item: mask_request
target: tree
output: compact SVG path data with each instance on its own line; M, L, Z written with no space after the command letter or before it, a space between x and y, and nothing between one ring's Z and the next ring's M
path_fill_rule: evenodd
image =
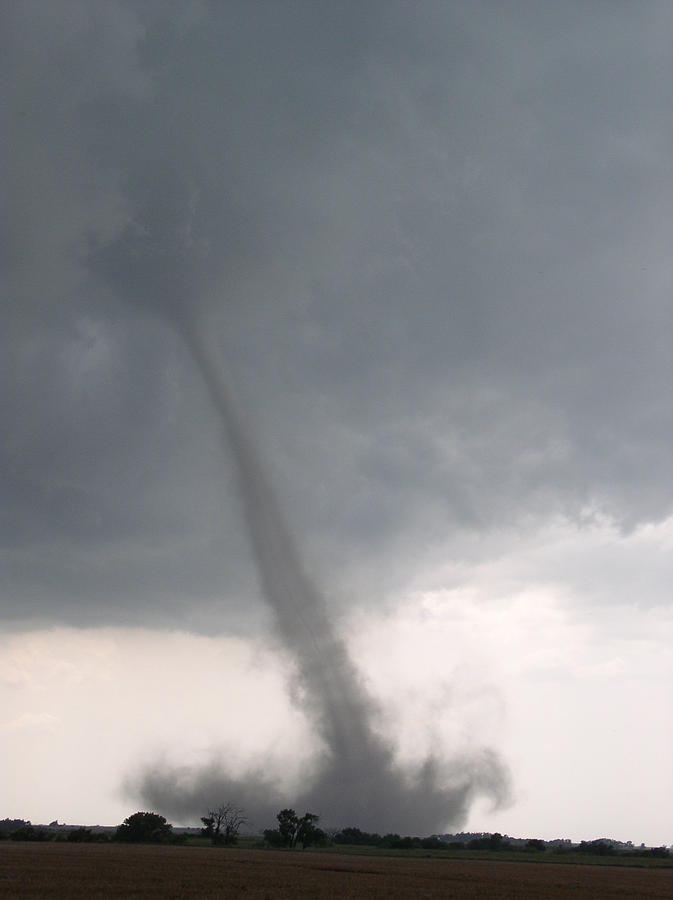
M295 811L291 808L284 808L277 814L278 826L282 844L293 848L296 844L299 821Z
M220 844L229 845L235 844L241 827L246 821L243 808L228 802L220 805L217 809L209 810L207 816L201 817L203 825L202 834L210 838L214 845Z
M337 831L333 836L334 842L339 844L362 845L379 845L383 842L383 838L377 833L367 833L356 827L345 827Z
M166 819L161 815L151 812L143 812L139 811L128 817L116 830L115 839L126 842L141 842L160 843L170 841L172 837L172 825L167 823Z
M278 829L274 830L270 829L264 832L266 841L273 846L283 846L294 848L299 843L305 848L313 845L325 843L328 835L316 825L320 817L307 811L300 819L292 808L284 808L277 815Z
M313 845L320 845L326 843L327 835L323 830L317 827L317 822L320 820L318 815L306 812L304 816L298 820L297 837L297 842L301 843L303 848Z
M497 832L492 834L487 834L480 838L475 838L469 841L467 845L468 849L485 850L492 850L496 851L500 850L509 849L512 844L508 841L503 841L503 836Z

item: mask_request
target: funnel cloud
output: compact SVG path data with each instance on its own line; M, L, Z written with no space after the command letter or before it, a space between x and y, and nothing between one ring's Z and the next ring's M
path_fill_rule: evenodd
M255 771L239 781L220 771L150 772L141 779L138 789L144 801L174 816L196 817L216 797L234 798L258 825L270 821L281 803L322 812L329 822L344 826L350 822L371 830L425 833L459 825L465 820L471 800L478 794L490 795L497 805L508 797L508 773L496 753L486 748L467 758L448 761L430 755L415 772L404 771L395 764L393 748L372 727L377 709L363 687L343 641L335 631L322 597L308 578L261 459L236 399L221 359L201 322L182 325L182 332L201 371L213 403L226 430L237 467L246 520L264 595L274 615L278 634L295 661L300 683L303 709L324 749L316 770L295 797L282 797L267 777Z
M301 707L323 752L297 795L284 797L267 775L254 771L238 781L218 766L191 771L152 770L135 781L132 787L145 803L175 817L194 820L218 796L244 806L251 820L260 825L271 822L280 804L320 811L333 824L358 826L374 830L426 833L462 824L474 796L489 795L497 806L508 797L508 773L495 751L476 749L474 755L449 760L431 754L414 772L396 766L394 748L373 728L379 710L366 692L341 636L336 632L324 600L307 573L232 382L207 315L208 306L198 292L217 279L216 268L234 259L211 245L208 224L218 203L226 204L226 196L212 192L206 197L172 172L146 172L143 203L136 208L134 221L110 244L92 253L92 266L132 304L174 328L189 349L226 436L235 465L242 509L262 591L274 618L276 633L296 666Z

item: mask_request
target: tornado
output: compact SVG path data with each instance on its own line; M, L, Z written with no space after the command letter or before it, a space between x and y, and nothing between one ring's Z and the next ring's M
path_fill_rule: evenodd
M296 662L301 683L308 701L312 720L331 752L345 763L359 756L375 742L368 724L370 704L359 685L357 674L349 659L344 643L335 633L323 599L306 575L295 544L248 426L236 400L232 384L210 334L197 323L184 326L184 337L200 370L212 402L219 416L229 442L237 471L244 514L264 596L274 616L278 634Z
M296 692L319 749L318 760L305 774L303 786L289 796L267 772L253 769L235 778L222 761L198 767L153 767L127 780L127 791L150 807L182 822L197 820L213 803L227 800L245 808L248 820L260 828L271 824L282 805L319 813L328 825L353 825L370 830L425 834L462 825L475 795L488 795L498 804L508 797L508 773L497 753L488 748L474 748L468 753L446 759L439 749L412 770L397 765L394 746L374 728L380 711L365 689L343 638L336 630L327 606L305 569L243 406L239 403L224 357L205 318L203 297L228 279L217 272L213 254L204 251L211 243L189 183L171 171L145 172L142 203L136 205L134 218L115 240L91 253L90 264L126 302L173 328L188 347L222 427L234 461L242 508L264 598L272 613L276 635L294 662L302 691ZM219 201L216 195L207 201L215 209Z
M199 770L167 769L146 771L136 787L143 800L173 817L194 818L218 796L244 806L251 821L260 826L271 822L281 804L319 812L326 822L342 827L349 824L372 830L426 834L462 824L476 794L490 795L497 804L505 799L508 789L508 773L496 753L486 748L448 762L432 754L415 771L405 771L395 763L393 746L374 729L378 708L364 688L343 639L336 632L323 596L308 577L261 455L239 403L222 356L209 332L199 320L181 318L177 327L190 350L228 440L236 468L247 529L264 596L273 614L276 631L295 663L302 690L302 707L323 750L317 769L310 771L306 782L293 796L284 796L265 773L251 771L241 778L232 778L223 767L209 765Z

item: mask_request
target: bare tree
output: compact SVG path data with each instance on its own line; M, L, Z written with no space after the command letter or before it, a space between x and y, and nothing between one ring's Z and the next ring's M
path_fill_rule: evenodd
M232 803L227 802L214 809L209 810L207 816L200 818L204 825L202 833L210 838L213 844L221 844L230 845L236 843L240 829L246 822L243 808L239 807Z

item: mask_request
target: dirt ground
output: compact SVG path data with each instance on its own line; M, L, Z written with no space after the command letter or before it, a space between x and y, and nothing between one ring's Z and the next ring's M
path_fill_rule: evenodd
M107 898L111 897L212 898L363 898L556 898L669 898L673 897L673 868L658 869L429 858L413 859L313 853L165 846L140 846L6 842L0 843L0 897Z

